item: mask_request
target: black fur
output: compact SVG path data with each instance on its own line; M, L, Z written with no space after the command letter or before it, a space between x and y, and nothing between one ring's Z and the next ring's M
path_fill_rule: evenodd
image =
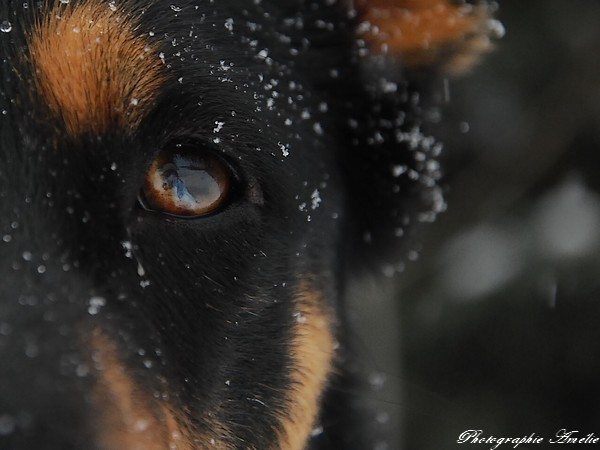
M296 291L306 279L339 314L339 374L333 377L323 402L322 431L310 444L313 449L366 449L370 441L352 393L354 383L344 367L351 363L351 351L345 342L344 295L345 280L368 262L393 272L402 236L412 222L427 219L437 195L434 142L419 134L418 92L406 81L389 77L396 89L386 89L382 77L366 74L354 32L356 19L340 2L283 0L243 1L235 0L116 1L139 22L137 32L162 52L168 79L151 110L133 135L117 127L103 134L69 135L58 117L50 114L31 80L35 74L22 57L33 21L45 10L38 1L4 0L0 6L0 20L10 20L12 31L0 33L0 233L0 391L0 447L10 449L94 449L97 430L88 394L98 376L85 351L91 329L101 328L118 344L130 374L148 393L165 398L186 412L200 431L207 427L206 414L218 410L218 420L232 429L231 448L273 448L278 415L288 413L285 395L292 387L290 348ZM232 198L221 212L197 219L179 219L144 210L137 200L145 174L159 149L180 139L221 155L232 167L238 180ZM218 134L214 133L215 121L226 123Z

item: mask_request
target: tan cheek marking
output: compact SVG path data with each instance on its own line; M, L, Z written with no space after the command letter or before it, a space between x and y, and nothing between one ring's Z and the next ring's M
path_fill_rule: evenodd
M118 356L116 344L100 331L96 330L91 340L94 363L98 369L98 382L92 397L93 408L93 422L97 430L97 437L101 450L162 450L166 449L189 450L197 449L190 438L191 434L187 419L182 413L178 414L168 405L153 399L152 393L142 391L128 375Z
M68 133L75 136L85 133L102 133L114 125L132 130L138 125L151 105L165 79L160 60L151 47L139 34L134 23L135 17L109 6L108 2L82 1L75 6L58 3L53 9L44 12L28 37L29 51L26 57L35 70L34 83L40 95L46 102L52 113L63 120Z
M295 336L292 346L294 364L293 383L288 401L288 412L281 420L283 426L279 438L278 450L301 450L305 448L308 439L318 417L322 395L326 387L329 377L332 372L335 342L332 331L332 316L325 306L320 293L310 289L307 284L300 288L297 298L297 319L295 329Z
M371 25L370 30L361 36L375 53L389 53L400 57L403 63L409 67L418 67L442 63L446 72L453 74L462 72L475 63L479 55L491 49L489 22L490 14L489 7L485 5L475 6L455 4L448 0L364 0L361 4L361 19Z

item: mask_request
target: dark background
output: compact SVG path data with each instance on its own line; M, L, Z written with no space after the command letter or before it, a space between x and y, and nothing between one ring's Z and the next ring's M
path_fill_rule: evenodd
M429 131L445 143L443 162L448 210L421 234L418 259L394 279L400 325L369 325L366 340L374 343L375 350L371 350L373 399L381 411L377 420L395 427L397 436L379 444L378 450L441 450L455 448L488 449L489 445L456 444L459 434L468 429L483 429L486 436L517 437L535 433L548 439L562 428L600 435L600 2L594 0L500 0L498 15L507 32L496 44L496 50L465 78L450 81L450 99L442 109L442 120L428 125ZM384 355L392 350L401 356L397 365ZM519 449L549 448L545 445L519 445ZM401 342L398 349L389 342Z

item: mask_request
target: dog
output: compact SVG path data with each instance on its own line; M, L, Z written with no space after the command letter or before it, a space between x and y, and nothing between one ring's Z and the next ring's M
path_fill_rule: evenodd
M1 268L0 299L0 447L4 449L190 450L194 449L315 450L372 448L361 402L349 392L358 384L350 367L355 365L344 306L348 280L370 270L394 274L410 226L431 219L445 207L437 184L439 143L421 133L421 101L432 79L464 71L488 46L490 6L442 0L168 0L4 0L0 6L0 147Z

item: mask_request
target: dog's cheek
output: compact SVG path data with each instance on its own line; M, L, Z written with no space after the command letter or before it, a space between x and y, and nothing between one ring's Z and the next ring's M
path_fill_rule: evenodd
M91 341L91 351L93 363L97 370L97 382L91 398L92 408L92 420L96 435L97 444L101 450L162 450L167 449L190 450L208 447L217 450L224 450L228 448L222 439L226 432L218 423L206 428L213 430L214 434L199 432L180 408L169 401L161 398L161 390L168 391L165 380L158 376L159 384L163 384L164 390L141 386L130 374L129 370L120 358L117 343L100 330L95 329Z
M280 418L282 426L279 438L279 450L301 450L305 448L308 439L318 419L320 410L319 406L333 369L335 341L333 332L334 318L333 313L326 304L323 294L311 286L309 282L301 282L296 295L295 324L291 346L291 356L292 364L291 383L287 400L287 412Z

